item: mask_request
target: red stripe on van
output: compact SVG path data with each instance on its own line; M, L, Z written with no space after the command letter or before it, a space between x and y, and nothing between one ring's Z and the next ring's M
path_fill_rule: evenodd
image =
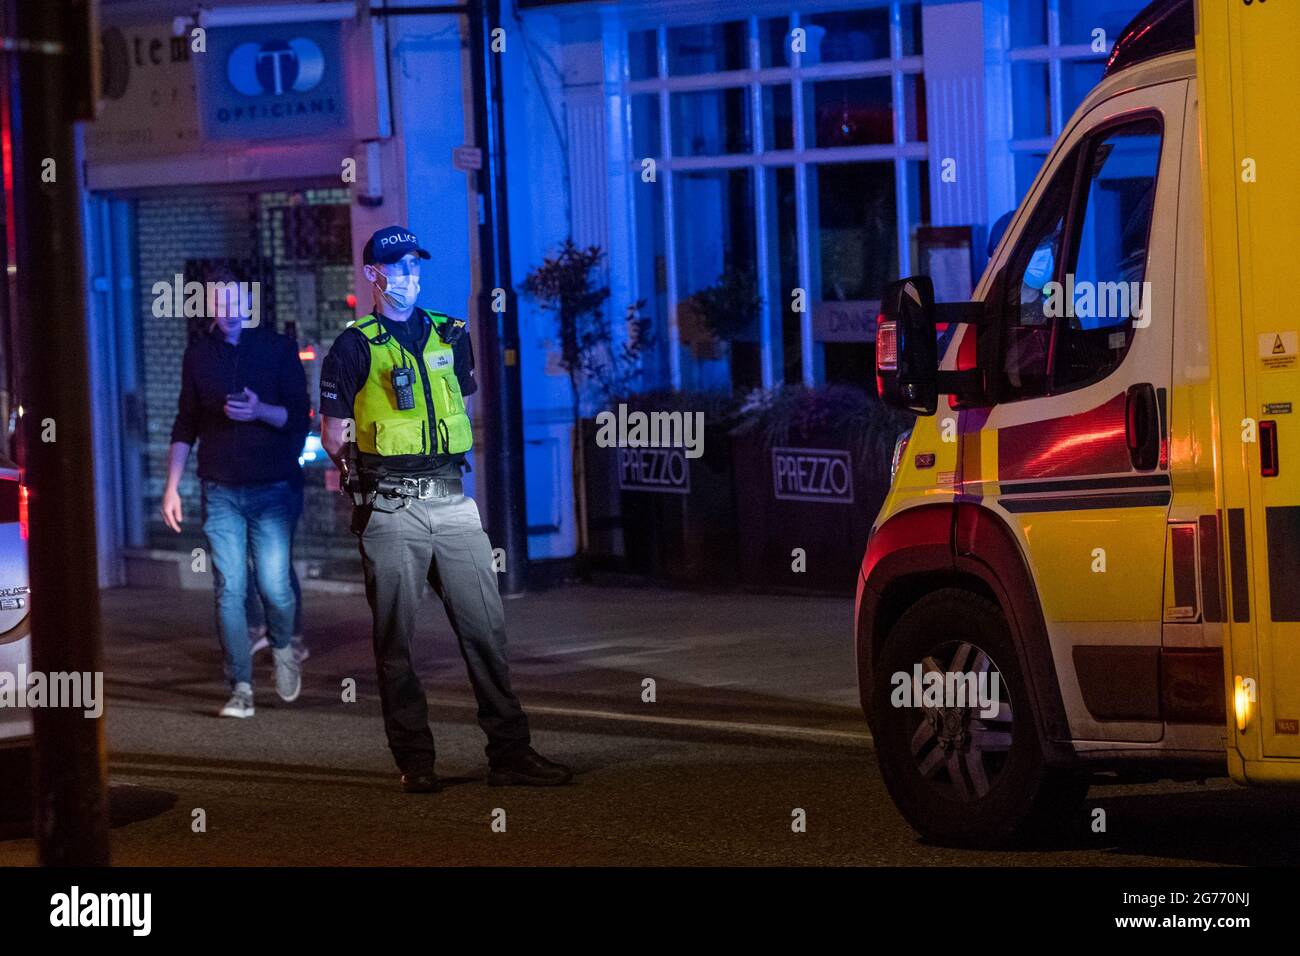
M1080 414L1002 428L998 433L998 477L1000 481L1037 478L1074 477L1132 471L1131 461L1126 441L1126 395L1120 394L1105 404Z

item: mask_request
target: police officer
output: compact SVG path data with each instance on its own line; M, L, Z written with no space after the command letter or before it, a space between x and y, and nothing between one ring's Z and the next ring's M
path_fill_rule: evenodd
M465 660L478 705L478 720L488 739L489 785L557 785L569 782L572 772L531 749L528 721L511 686L503 611L489 542L475 502L463 493L461 475L471 443L471 424L462 398L475 390L472 355L464 321L416 307L422 261L431 257L409 230L394 225L374 232L363 251L363 272L374 289L374 312L339 334L323 364L321 375L322 444L343 473L354 500L353 532L359 536L367 594L373 617L373 642L386 734L406 792L434 792L440 790L426 696L412 665L411 644L424 580L441 598Z

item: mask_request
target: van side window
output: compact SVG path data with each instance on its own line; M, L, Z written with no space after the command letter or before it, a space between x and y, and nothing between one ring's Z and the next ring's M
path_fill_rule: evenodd
M1107 126L1077 146L1059 167L1036 206L1009 262L1004 309L1001 400L1010 401L1064 392L1101 380L1119 366L1133 341L1134 331L1150 313L1150 290L1145 275L1162 135L1158 119L1143 117L1119 126Z
M1049 358L1051 349L1052 325L1045 309L1047 294L1045 288L1056 276L1061 256L1066 218L1074 185L1077 151L1061 164L1036 207L1010 261L1004 315L1001 398L1009 401L1046 395L1050 380Z
M1146 118L1104 131L1089 143L1084 164L1086 196L1072 218L1073 235L1059 294L1052 304L1058 330L1053 360L1053 391L1064 391L1100 380L1117 368L1132 344L1135 322L1150 314L1149 285L1144 283L1161 145L1161 126L1155 118Z

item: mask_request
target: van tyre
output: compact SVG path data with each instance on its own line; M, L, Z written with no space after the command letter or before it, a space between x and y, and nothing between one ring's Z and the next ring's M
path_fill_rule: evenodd
M903 817L928 841L943 845L989 848L1039 839L1067 825L1087 793L1086 778L1047 769L1026 686L1006 621L995 603L965 590L945 589L926 596L905 612L889 632L874 670L872 702L875 748L884 784ZM933 674L974 674L980 697L976 701L950 692L940 701L920 696L924 686L937 684ZM899 688L898 673L906 674L912 700Z

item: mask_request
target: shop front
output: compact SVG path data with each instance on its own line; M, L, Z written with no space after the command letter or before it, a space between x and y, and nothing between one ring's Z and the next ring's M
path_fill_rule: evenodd
M109 3L102 8L103 100L99 119L85 127L85 232L91 291L92 353L102 576L106 584L135 580L208 586L206 576L192 574L194 548L202 548L198 482L191 464L180 486L186 519L180 536L163 525L159 512L184 350L191 337L204 331L211 317L186 308L186 290L216 269L229 272L255 292L249 323L265 324L296 339L315 406L320 362L335 337L356 317L357 223L368 232L376 215L397 215L395 207L369 214L363 199L383 193L385 151L379 132L369 27L356 24L354 4L312 4L314 18L303 19L284 6L234 6L195 17L192 5ZM297 557L313 573L330 573L331 564L355 560L345 501L336 493L337 475L321 450L313 411L313 428L301 453L306 476L305 512L299 527Z

